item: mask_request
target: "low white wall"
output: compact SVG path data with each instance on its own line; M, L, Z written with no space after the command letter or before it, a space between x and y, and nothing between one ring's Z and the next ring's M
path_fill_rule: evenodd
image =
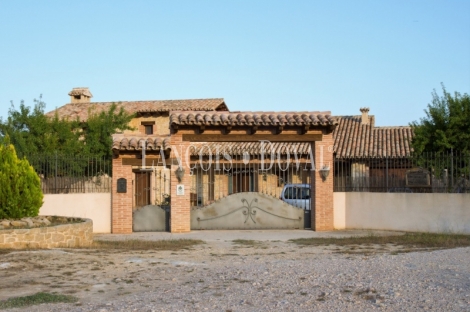
M470 234L470 194L430 194L398 193L340 192L334 192L334 224L336 229L371 229L394 230L426 232L441 232L464 233Z
M349 193L343 192L334 192L334 228L337 229L346 229L346 195Z
M81 194L45 194L43 201L44 201L43 205L40 209L39 215L52 215L72 217L76 217L92 219L93 223L93 233L111 233L111 193L83 193Z

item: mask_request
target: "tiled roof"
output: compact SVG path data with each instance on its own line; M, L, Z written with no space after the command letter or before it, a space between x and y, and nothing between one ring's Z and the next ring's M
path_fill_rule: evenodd
M262 126L270 126L274 125L279 126L325 126L337 124L335 118L330 115L330 112L212 112L199 112L193 111L191 112L172 112L170 115L170 126L179 125L217 125L232 126L239 125Z
M136 150L142 150L142 142L145 142L146 146L146 150L160 151L161 149L166 150L171 150L171 141L170 136L155 136L139 135L135 135L113 134L113 140L112 149L115 150L129 151Z
M365 125L361 124L361 116L342 116L338 118L339 124L333 133L334 137L334 150L336 154L336 158L347 158L376 157L381 158L386 156L393 158L410 156L412 151L410 144L413 134L412 128L407 126L395 127L374 127L373 116L370 116L371 120L370 125Z
M336 118L339 123L333 132L334 142L334 151L336 154L336 159L347 158L375 157L381 158L386 156L392 158L409 157L412 150L410 144L413 133L411 127L374 127L374 116L369 116L369 125L361 125L361 116L341 116ZM201 152L202 155L208 155L210 150L213 156L217 150L221 153L227 152L236 155L242 155L245 151L252 155L259 155L261 152L261 144L258 142L213 142L211 143L192 143L195 148L191 150L191 155L196 156ZM293 158L293 151L305 155L310 151L309 143L289 142L273 142L272 146L274 153L286 154L286 147L291 153L290 157ZM265 143L264 147L266 155L271 152L270 145Z
M126 112L131 114L135 113L156 112L183 111L209 111L222 110L226 111L227 107L223 99L219 98L215 99L201 99L179 100L144 101L119 102L115 102L118 108L122 107ZM92 102L90 103L70 103L49 112L45 115L52 117L57 112L60 119L67 118L74 121L77 117L81 121L87 121L90 112L98 114L109 109L113 102Z

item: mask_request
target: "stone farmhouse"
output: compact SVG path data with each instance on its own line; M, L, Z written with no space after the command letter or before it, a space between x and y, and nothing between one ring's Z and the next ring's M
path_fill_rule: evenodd
M134 116L130 124L134 129L113 135L113 149L112 233L130 233L134 231L166 230L173 232L186 232L192 229L220 229L309 228L318 231L333 230L333 190L340 189L357 188L383 191L391 185L381 185L385 171L396 176L398 183L405 179L405 171L411 168L408 160L412 152L410 141L413 135L411 127L375 127L375 119L366 108L360 108L361 116L334 116L329 112L243 112L230 110L223 99L179 100L113 102ZM71 102L47 114L86 122L89 115L109 109L112 102L91 102L92 95L88 88L75 88L69 93ZM290 205L280 199L283 189L290 184L307 186L310 192L298 201L307 201L307 206Z

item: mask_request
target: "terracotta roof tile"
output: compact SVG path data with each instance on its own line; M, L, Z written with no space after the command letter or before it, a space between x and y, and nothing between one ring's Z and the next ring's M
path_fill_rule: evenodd
M201 99L179 100L144 101L119 102L115 102L118 108L122 107L128 113L132 114L136 113L155 112L184 111L190 111L194 110L199 111L203 111L228 110L223 98L217 98L215 99ZM57 112L60 119L65 118L72 120L78 119L81 121L86 121L89 116L89 112L98 114L109 109L113 102L92 102L90 103L70 103L49 112L45 115L52 117Z
M151 136L145 135L117 134L113 134L113 140L112 149L115 150L127 151L138 150L142 150L142 145L145 141L146 150L159 151L162 149L166 151L167 150L171 150L171 141L170 136Z
M380 158L387 156L392 158L409 157L412 151L410 144L413 133L411 127L374 127L374 116L369 116L370 120L368 125L361 125L361 116L341 116L335 118L339 123L333 132L334 142L334 150L336 154L336 159L369 157ZM193 156L201 154L208 155L209 151L214 155L218 150L221 154L225 151L234 155L242 155L245 151L252 155L257 155L261 154L261 144L258 142L213 142L211 143L191 143L195 147L190 151ZM291 153L295 150L297 153L305 155L310 152L310 144L298 142L273 142L272 146L274 153L286 154L286 146ZM264 145L265 153L271 152L269 143Z
M410 143L414 133L411 128L407 126L391 127L374 127L374 116L369 116L371 122L367 125L361 124L361 116L341 116L336 119L340 122L333 133L334 139L334 149L337 159L344 158L376 157L380 158L385 156L394 158L403 157L410 157L412 150Z
M206 112L195 111L189 112L179 112L175 111L170 113L170 126L177 125L213 125L234 126L238 125L267 126L277 125L284 126L320 126L337 125L336 119L330 115L330 112L214 112L216 111Z

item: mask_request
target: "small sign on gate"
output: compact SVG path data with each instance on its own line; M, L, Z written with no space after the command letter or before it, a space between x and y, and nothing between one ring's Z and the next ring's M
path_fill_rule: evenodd
M184 195L184 185L182 184L178 184L176 187L176 195Z
M409 170L406 173L406 186L409 187L429 187L431 186L430 179L430 172L422 168L414 168Z

